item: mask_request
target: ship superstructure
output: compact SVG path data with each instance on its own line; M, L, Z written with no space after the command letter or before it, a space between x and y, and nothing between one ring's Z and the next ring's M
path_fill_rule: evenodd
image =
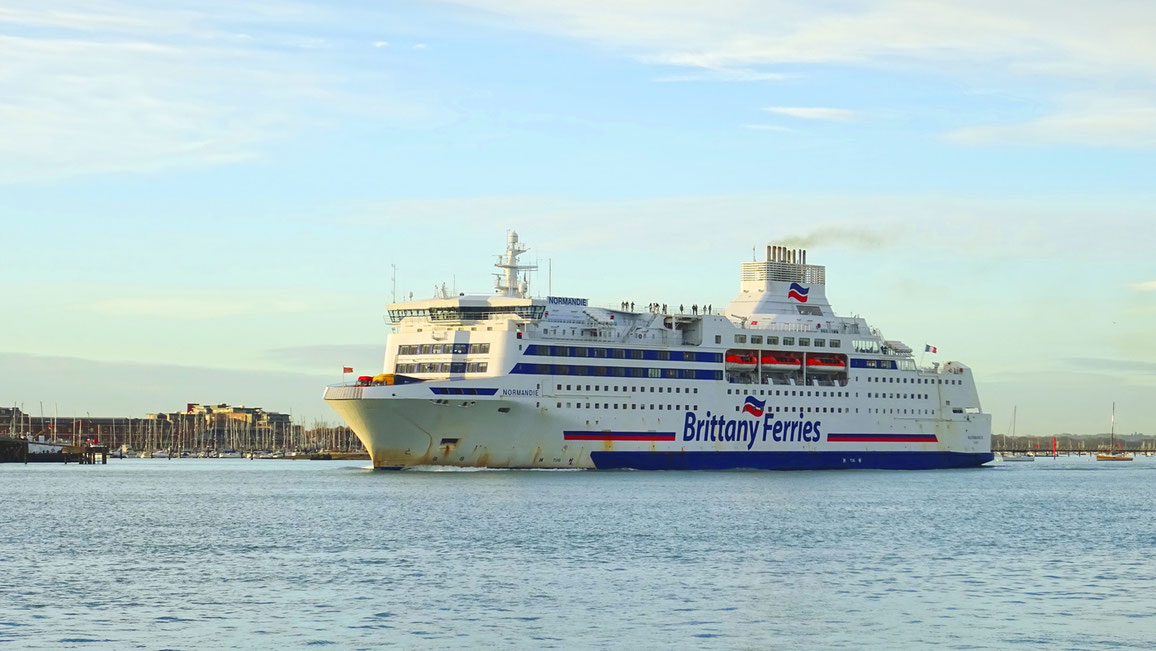
M388 338L382 374L327 388L324 397L369 449L375 468L394 469L423 465L555 468L709 469L934 468L978 466L990 460L990 415L982 413L971 370L959 361L919 367L910 346L886 339L862 318L837 316L826 299L825 267L807 264L805 251L768 245L766 260L741 263L740 293L723 310L673 310L656 305L637 311L627 303L617 309L592 305L585 297L530 297L527 267L517 262L526 249L511 231L492 296L439 296L428 300L396 302L387 307L396 331Z

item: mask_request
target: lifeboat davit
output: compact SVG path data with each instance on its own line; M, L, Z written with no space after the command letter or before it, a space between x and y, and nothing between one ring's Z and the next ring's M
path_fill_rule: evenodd
M809 357L806 362L808 372L835 372L842 371L846 368L846 364L842 359L836 358Z
M774 371L794 371L801 368L801 362L797 357L791 356L771 354L763 354L761 357L761 363L764 369Z

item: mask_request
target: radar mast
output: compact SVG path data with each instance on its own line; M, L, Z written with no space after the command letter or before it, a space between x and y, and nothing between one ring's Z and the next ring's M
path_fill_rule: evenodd
M495 273L496 279L495 283L497 295L506 297L523 298L527 296L529 288L529 277L527 272L519 283L519 272L537 271L537 265L519 265L516 258L530 249L519 243L517 231L510 231L508 235L508 242L505 254L498 256L498 261L494 266L503 269L502 273Z

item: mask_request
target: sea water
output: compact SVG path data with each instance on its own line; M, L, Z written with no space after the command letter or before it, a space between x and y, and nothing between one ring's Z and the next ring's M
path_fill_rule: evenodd
M126 648L440 647L571 648L1030 647L1151 648L1156 637L1156 457L1121 463L1062 457L969 470L770 472L430 471L374 472L362 462L252 460L110 460L109 465L7 464L0 468L0 644L13 648L107 647Z

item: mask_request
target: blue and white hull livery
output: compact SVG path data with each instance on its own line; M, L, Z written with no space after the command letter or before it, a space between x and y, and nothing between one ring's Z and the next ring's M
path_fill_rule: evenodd
M908 346L884 339L862 319L835 316L825 298L825 268L805 263L805 252L770 246L766 261L742 263L741 293L719 315L698 306L676 310L622 304L619 309L592 306L584 299L565 297L531 298L516 257L525 251L511 232L496 296L458 296L390 304L388 311L397 328L388 341L383 374L326 388L325 399L356 433L372 456L374 468L398 469L422 464L519 468L746 469L812 469L857 468L914 469L970 467L990 462L990 416L981 412L971 369L957 361L918 367Z

